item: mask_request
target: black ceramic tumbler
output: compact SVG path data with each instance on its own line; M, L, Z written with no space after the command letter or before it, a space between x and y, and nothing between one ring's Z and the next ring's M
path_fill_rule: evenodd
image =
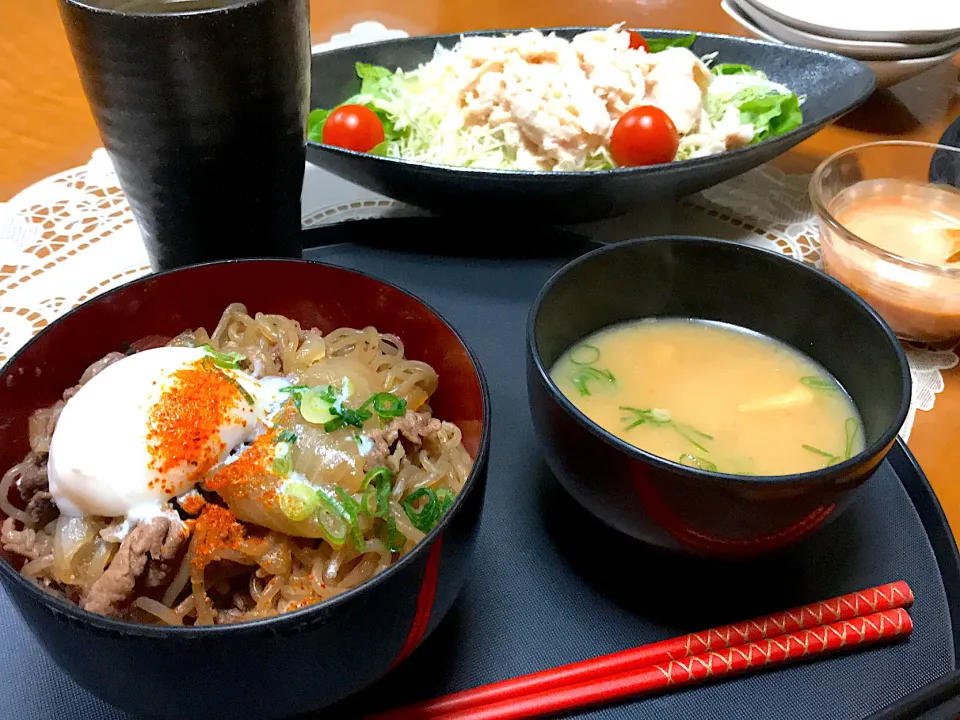
M202 262L243 257L301 257L300 205L305 159L305 129L309 98L309 0L59 0L61 14L85 92L103 140L140 228L154 271Z

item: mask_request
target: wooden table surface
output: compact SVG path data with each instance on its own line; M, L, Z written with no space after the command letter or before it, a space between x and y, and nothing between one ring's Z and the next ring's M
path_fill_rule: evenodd
M91 152L101 144L82 91L62 29L55 0L0 0L0 202L8 199L19 190L55 172L87 163ZM604 25L626 20L633 27L657 27L744 34L741 28L721 11L718 0L480 0L355 0L346 4L333 0L311 0L314 41L321 42L333 33L346 31L356 22L376 20L391 28L402 28L412 35L482 29L572 25ZM809 172L829 153L860 142L896 138L935 141L960 111L960 81L957 60L889 90L878 91L868 103L833 126L822 131L776 162L786 171ZM960 463L960 445L955 436L960 424L960 368L945 372L945 386L932 412L919 412L909 443L932 483L956 532L960 532L960 482L955 473Z

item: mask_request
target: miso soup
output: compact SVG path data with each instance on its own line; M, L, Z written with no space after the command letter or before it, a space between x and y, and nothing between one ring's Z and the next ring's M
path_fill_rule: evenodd
M864 448L861 419L849 396L826 370L796 350L780 342L728 324L685 319L653 319L613 326L587 337L562 355L550 373L561 392L592 421L630 444L664 458L701 469L736 475L782 475L816 470L848 459Z

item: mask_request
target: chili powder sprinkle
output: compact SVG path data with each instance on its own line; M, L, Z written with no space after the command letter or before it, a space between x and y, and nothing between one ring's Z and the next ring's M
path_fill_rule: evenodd
M211 555L216 551L222 549L238 549L245 538L245 530L234 514L229 510L218 505L210 503L206 505L200 515L196 520L193 529L193 545L194 555L192 562L194 569L201 570L209 563Z
M206 474L226 448L220 437L221 427L244 422L235 410L243 409L252 413L253 409L249 406L246 393L235 380L211 364L204 363L205 358L173 372L171 385L165 389L149 413L147 440L151 459L148 467L160 476L149 482L150 488L159 486L164 493L171 495L179 491L167 476L171 470L184 465L192 467L191 479Z

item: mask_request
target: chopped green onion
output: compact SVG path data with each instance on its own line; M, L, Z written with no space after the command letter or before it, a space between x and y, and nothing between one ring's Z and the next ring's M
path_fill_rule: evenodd
M716 472L718 467L713 463L705 459L689 454L682 454L679 459L679 463L686 466L697 468L702 470Z
M218 367L212 357L208 356L203 358L201 364L208 372L217 373L236 389L242 395L249 405L253 406L255 401L251 394L235 379Z
M318 520L330 543L337 548L341 547L345 541L350 525L345 508L336 495L323 488L317 488L316 494L321 506L318 511Z
M687 425L682 425L683 428L698 436L709 440L713 440L713 436L703 432L691 426Z
M702 453L709 453L709 450L696 440L695 435L712 441L713 437L688 425L678 423L672 419L672 415L669 410L657 408L648 410L625 406L619 406L619 409L632 414L622 420L630 423L624 428L625 432L648 422L664 426L668 425L673 427L675 431Z
M614 375L608 370L599 370L592 366L584 366L579 369L572 379L573 384L582 396L587 396L592 395L587 385L590 380L599 380L614 384L615 380Z
M291 430L287 429L280 432L277 438L277 443L287 443L292 445L296 443L298 439L298 435Z
M272 468L275 473L281 477L288 477L292 470L293 464L291 454L292 448L292 444L286 442L276 443L274 458L272 462Z
M333 402L329 400L329 386L316 386L302 393L300 400L300 413L309 423L324 424L334 419L333 408Z
M288 519L297 522L305 520L315 513L320 505L320 501L315 488L305 483L299 482L287 482L280 495L279 503L281 510Z
M376 466L367 473L366 474L361 482L360 488L361 490L365 489L379 478L384 477L392 482L394 474L387 466Z
M600 350L592 345L586 344L582 344L570 351L570 361L576 365L591 365L599 359L601 355Z
M835 457L832 453L829 453L813 446L804 443L801 447L808 451L822 456L831 459Z
M239 368L242 361L246 360L245 356L239 353L233 352L220 352L216 350L209 344L205 344L199 347L208 354L216 365L223 368L234 369Z
M709 450L692 437L690 432L712 440L712 436L707 435L688 426L675 423L671 423L676 432L693 445L697 449L704 453L709 453Z
M834 392L838 390L837 385L831 381L817 376L805 376L800 378L801 383L813 389L831 392Z
M403 502L404 509L412 524L419 530L425 533L430 531L436 524L440 518L440 502L436 493L430 488L420 488L409 495ZM419 511L414 507L414 503L421 498L427 498Z
M845 459L850 459L852 455L854 443L859 433L860 429L858 421L853 417L848 417L845 421L845 433L846 437L845 450Z
M381 392L372 396L372 400L373 408L380 417L385 418L403 417L406 412L407 406L407 401L392 394L387 392Z
M365 541L361 530L358 523L359 515L361 511L361 507L355 499L338 485L334 485L335 490L341 501L344 513L350 527L350 534L351 540L357 552L364 552L365 548Z
M633 421L624 428L626 430L630 430L651 420L651 411L647 410L643 410L627 406L619 406L620 410L634 414ZM626 417L621 419L626 422L632 418Z
M821 456L827 459L823 467L828 467L836 464L841 461L841 457L832 454L810 445L804 444L800 447L810 452Z
M278 392L290 394L293 399L295 407L299 410L301 406L302 395L305 391L309 390L309 386L305 385L294 385L281 388Z
M397 529L396 520L391 513L386 518L385 524L386 526L386 544L388 549L393 553L398 553L402 551L406 545L408 539Z
M332 406L330 412L333 418L323 424L326 432L333 432L348 426L352 426L362 430L363 423L372 416L371 412L362 407L356 410L347 408Z
M456 494L448 488L440 488L435 492L440 503L440 510L441 518L450 509L456 497Z
M389 511L389 500L394 474L390 469L384 466L377 466L370 470L361 482L360 489L366 491L363 496L361 504L362 511L374 517L386 517Z

